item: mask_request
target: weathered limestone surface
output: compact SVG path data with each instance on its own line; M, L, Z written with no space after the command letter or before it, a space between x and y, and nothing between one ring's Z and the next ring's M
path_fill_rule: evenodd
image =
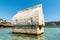
M43 25L44 27L44 18L42 9L42 5L38 5L31 8L28 8L24 10L18 12L17 14L13 16L12 21L12 25L17 25L17 27L16 26L14 30L13 28L13 32L26 33L35 34L39 34L44 32ZM18 26L19 24L20 26L19 28ZM35 25L37 26L32 26ZM30 26L31 24L31 28ZM40 28L41 26L41 30ZM24 25L25 25L25 26L24 27ZM39 25L40 25L40 26L39 27ZM35 28L34 29L34 27L35 27Z
M43 33L43 30L39 30L33 29L14 29L13 32L18 33L22 33L33 34L39 34Z
M42 25L43 24L44 26L44 18L42 9L42 5L39 5L35 6L31 8L24 10L20 11L14 16L13 16L12 20L12 24L15 25Z

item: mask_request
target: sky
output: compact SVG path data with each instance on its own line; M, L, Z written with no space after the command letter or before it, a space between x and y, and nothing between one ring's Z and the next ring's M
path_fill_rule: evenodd
M60 21L60 0L0 0L0 19L5 19L3 20L11 21L12 18L17 12L22 10L36 5L41 4L43 5L43 9L44 17L45 22L56 21Z

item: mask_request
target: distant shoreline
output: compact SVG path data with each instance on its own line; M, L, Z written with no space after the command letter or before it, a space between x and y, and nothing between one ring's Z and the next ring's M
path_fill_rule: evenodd
M46 26L43 28L60 28L60 26Z
M60 27L60 21L53 21L51 22L45 22L45 27Z

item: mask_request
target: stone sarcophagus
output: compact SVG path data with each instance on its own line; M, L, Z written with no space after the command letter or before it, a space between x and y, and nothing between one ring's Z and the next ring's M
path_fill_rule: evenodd
M20 11L15 15L13 16L12 21L12 25L42 25L43 24L44 26L44 18L42 9L42 5L38 5L31 8L28 8L24 10Z
M13 16L13 18L12 18L12 25L20 25L21 27L19 30L21 29L23 29L22 27L24 27L25 28L25 25L29 25L30 26L30 25L38 25L38 27L36 27L36 30L38 30L42 28L42 26L44 26L44 16L43 16L42 5L40 4L40 5L37 5L30 8L27 8L27 9L20 11L19 12L18 11L16 15ZM26 27L27 29L31 27ZM37 33L38 31L34 32ZM24 25L24 26L21 26L21 25ZM33 26L34 27L34 26ZM34 29L34 28L33 28ZM31 29L32 30L32 29ZM40 32L40 31L39 31ZM28 32L29 33L29 32Z

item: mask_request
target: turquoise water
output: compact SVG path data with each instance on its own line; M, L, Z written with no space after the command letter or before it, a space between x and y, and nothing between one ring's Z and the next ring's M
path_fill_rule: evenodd
M2 29L1 27L0 32L0 40L11 40L12 32L11 34L12 30L11 28L4 28Z
M37 36L29 35L25 35L17 34L19 35L15 34L12 34L12 29L10 28L2 28L4 29L0 29L0 40L44 40L42 39L47 40L60 40L60 28L45 28L44 30L45 32L44 31L44 36L42 35Z
M4 29L0 29L0 40L43 40L43 35L35 36L37 35L31 35L19 34L12 34L12 29L10 28L2 28Z
M30 35L21 35L17 36L19 35L14 35L13 37L12 35L12 40L43 40L43 37L42 36L38 36Z
M45 40L60 40L60 28L45 28L44 36Z

